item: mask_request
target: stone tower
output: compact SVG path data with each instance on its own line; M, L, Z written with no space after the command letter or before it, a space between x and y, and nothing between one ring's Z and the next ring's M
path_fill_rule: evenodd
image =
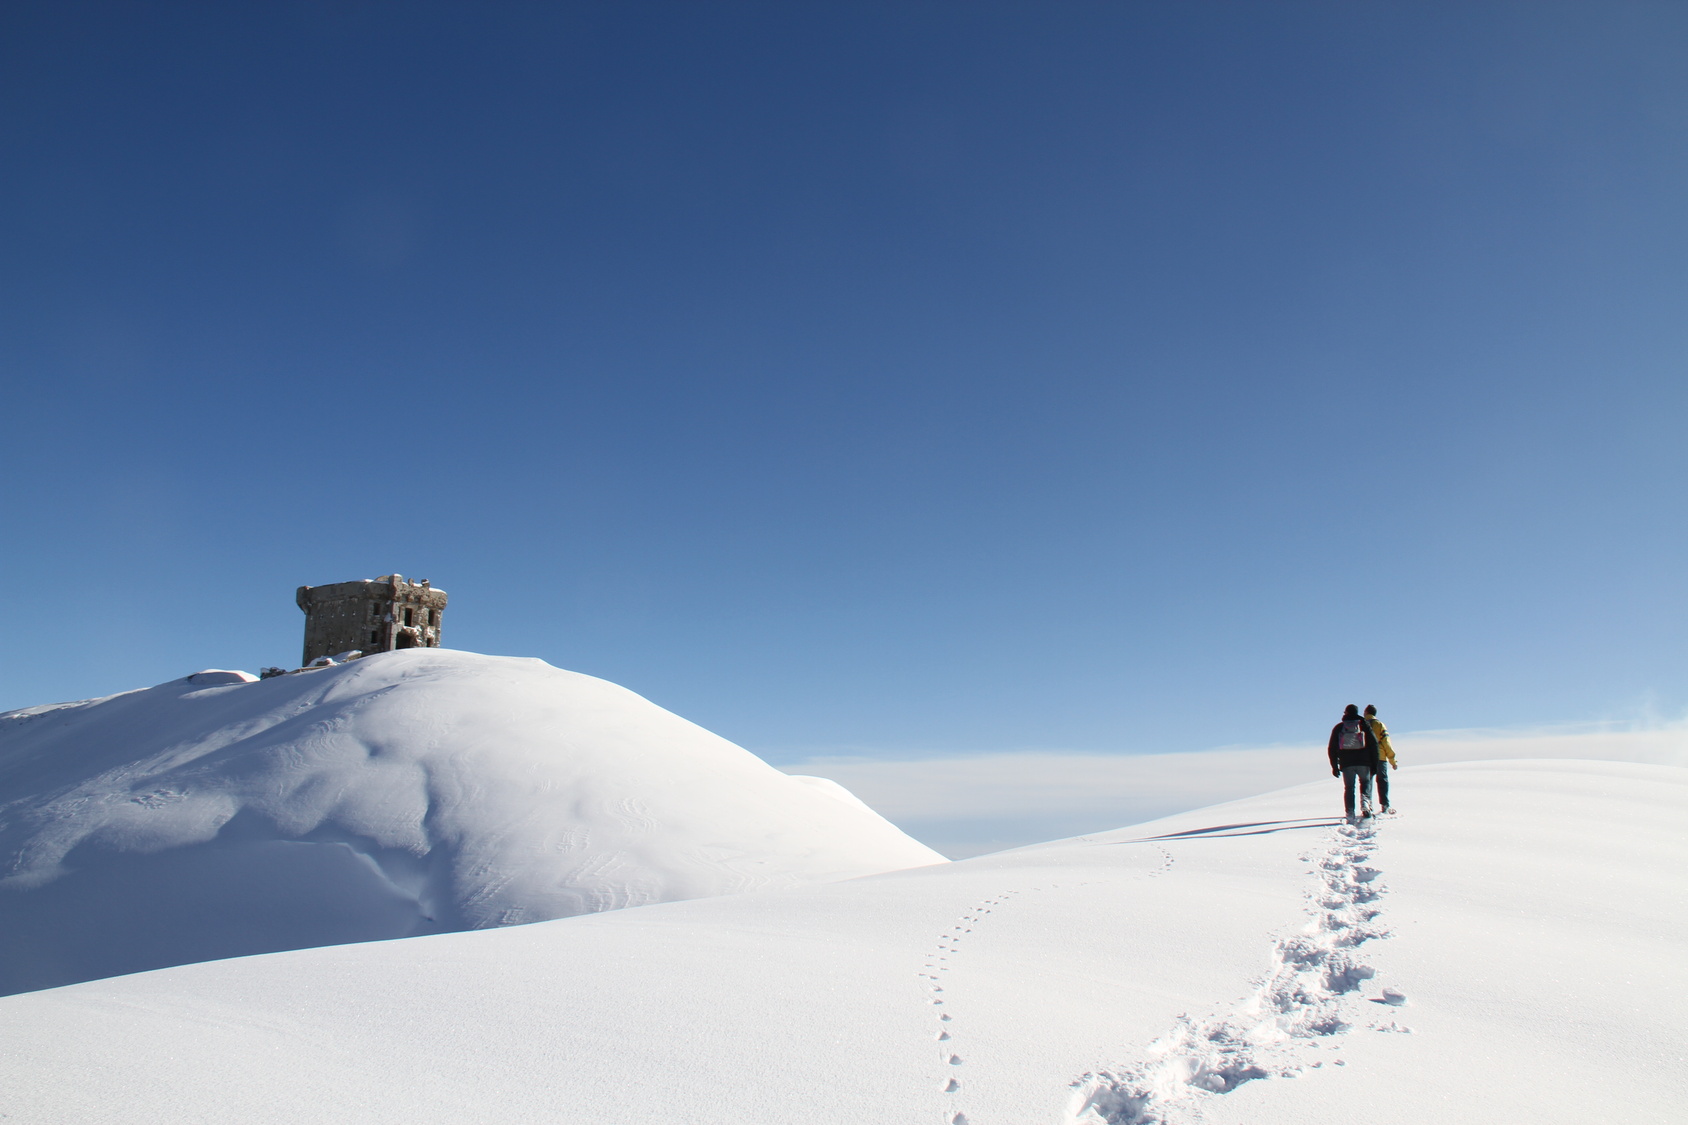
M427 579L413 584L397 573L372 580L353 581L315 587L300 586L295 599L307 616L302 666L322 656L331 656L354 649L369 653L417 647L438 647L447 593L432 587Z

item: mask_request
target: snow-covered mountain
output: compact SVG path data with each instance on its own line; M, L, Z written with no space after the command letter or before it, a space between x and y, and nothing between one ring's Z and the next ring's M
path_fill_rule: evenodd
M0 714L0 993L222 957L542 920L643 904L832 880L944 861L828 780L785 776L740 748L614 684L530 660L415 648L258 682L242 672L209 672L108 698Z
M1393 789L1403 815L1356 829L1335 823L1336 783L1329 780L1126 829L973 859L826 885L641 907L524 926L292 952L183 967L0 999L0 1112L30 1123L547 1123L684 1122L688 1125L1188 1123L1272 1125L1678 1121L1688 1086L1687 769L1619 763L1510 761L1401 769Z

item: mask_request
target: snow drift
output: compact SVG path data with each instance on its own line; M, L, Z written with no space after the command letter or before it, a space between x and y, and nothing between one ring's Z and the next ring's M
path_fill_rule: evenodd
M1534 1125L1679 1121L1688 1086L1680 1052L1688 1037L1688 909L1681 872L1688 863L1688 769L1618 763L1519 761L1402 768L1394 782L1403 815L1355 830L1332 822L1340 790L1329 780L1130 828L943 865L818 886L642 907L525 926L293 952L183 967L0 999L0 1112L20 1121L85 1125L201 1125L355 1121L372 1125L682 1122L692 1125L882 1125L912 1121L949 1125L1317 1125L1530 1122Z
M786 776L743 750L616 685L534 661L419 648L259 682L238 672L213 671L103 699L0 714L0 992L11 992L219 957L537 921L644 904L811 883L944 861L831 782Z

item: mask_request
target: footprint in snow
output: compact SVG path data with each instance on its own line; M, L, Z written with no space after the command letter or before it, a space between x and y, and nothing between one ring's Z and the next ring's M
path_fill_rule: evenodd
M1181 1017L1171 1032L1147 1046L1146 1061L1120 1070L1093 1072L1076 1079L1067 1117L1068 1125L1172 1125L1199 1115L1202 1099L1228 1093L1246 1082L1273 1077L1288 1077L1323 1064L1298 1062L1299 1051L1350 1031L1351 997L1376 971L1353 954L1358 946L1390 935L1376 920L1382 912L1372 905L1386 890L1377 881L1381 871L1367 865L1375 844L1376 826L1337 826L1326 851L1313 859L1316 884L1308 894L1309 920L1300 932L1274 943L1271 970L1255 993L1230 1014L1199 1020ZM1399 1006L1406 996L1386 988L1376 1003ZM1410 1031L1393 1024L1378 1031Z

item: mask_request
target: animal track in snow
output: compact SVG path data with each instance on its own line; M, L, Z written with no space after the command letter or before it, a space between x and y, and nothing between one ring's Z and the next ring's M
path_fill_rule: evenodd
M927 995L928 1004L937 1011L938 1027L934 1041L939 1045L939 1060L942 1065L958 1067L965 1065L963 1058L954 1051L954 1017L947 1004L948 997L939 974L951 972L950 958L960 954L963 941L975 928L988 920L995 910L1008 904L1017 896L1029 890L1034 893L1062 889L1062 884L1053 883L1049 885L1007 890L980 902L962 914L955 923L939 935L918 976ZM1169 849L1153 844L1162 861L1153 869L1142 873L1142 877L1153 878L1168 874L1175 859ZM968 1125L970 1119L949 1100L943 1120L947 1125ZM962 1092L962 1083L956 1076L944 1079L941 1093L955 1095ZM1074 889L1094 885L1089 880L1065 885Z
M1116 1071L1091 1072L1074 1081L1067 1125L1169 1125L1199 1114L1201 1102L1256 1079L1297 1076L1304 1068L1320 1068L1322 1061L1301 1062L1308 1046L1353 1030L1353 996L1375 973L1354 952L1362 944L1390 935L1378 922L1379 871L1369 866L1377 827L1339 825L1326 851L1302 858L1314 863L1315 886L1308 897L1310 919L1300 932L1275 942L1270 972L1255 993L1230 1014L1197 1021L1181 1015L1172 1032L1148 1045L1146 1062ZM1395 989L1385 989L1377 1002L1398 1007L1407 998ZM1411 1032L1393 1022L1371 1026L1380 1032Z
M930 1004L938 1010L938 1027L934 1038L939 1047L938 1061L946 1067L964 1067L964 1058L954 1050L953 1014L945 1008L947 998L940 974L950 972L949 958L958 955L963 941L993 910L1006 904L1022 892L1015 888L984 900L965 912L952 926L938 936L919 975ZM968 1125L968 1116L952 1103L946 1107L942 1120L948 1125ZM945 1078L941 1093L955 1095L963 1091L959 1077Z

